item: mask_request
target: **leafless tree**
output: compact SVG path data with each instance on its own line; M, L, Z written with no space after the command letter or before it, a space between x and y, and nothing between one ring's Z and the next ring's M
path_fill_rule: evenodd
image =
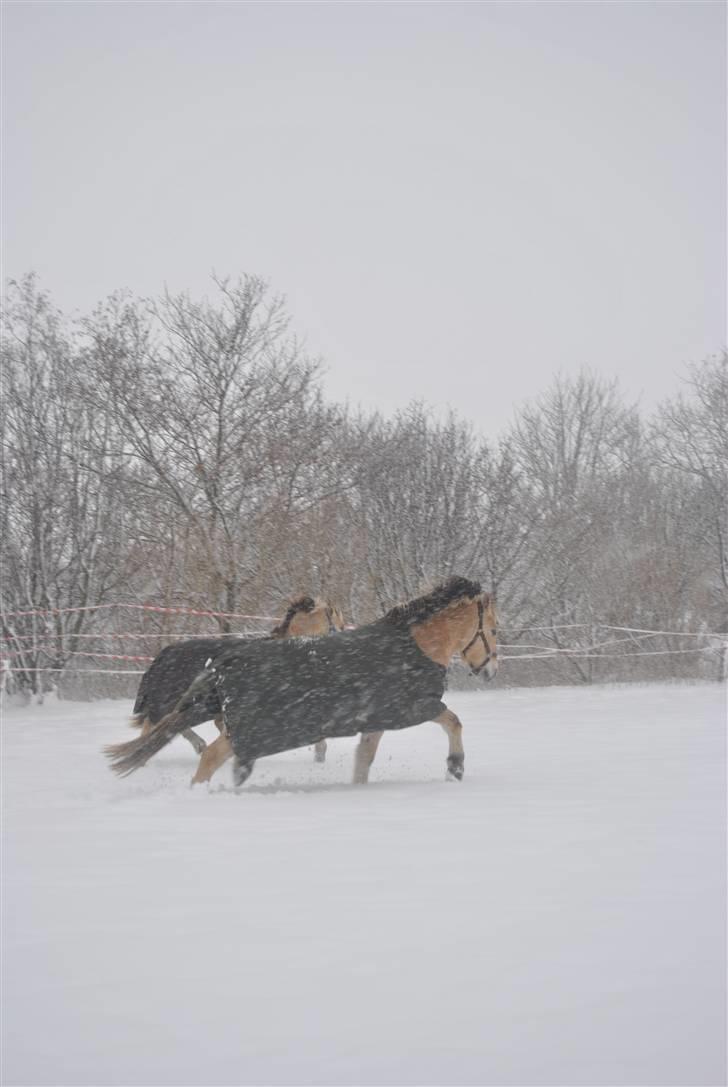
M3 383L2 420L3 491L2 496L2 632L21 685L40 693L37 670L42 666L61 673L93 618L85 609L100 603L129 576L129 567L122 549L124 509L122 498L100 483L112 471L115 452L110 421L99 418L79 394L77 346L58 313L30 275L19 283L11 282L3 313L2 362ZM89 440L93 431L98 439L92 446ZM46 615L16 613L47 611Z
M379 611L398 601L417 594L426 584L453 571L472 572L480 541L477 518L477 485L475 467L475 443L469 428L452 415L440 423L421 405L415 403L388 423L378 418L373 425L363 454L357 490L358 528L367 537L366 562L370 585Z
M528 599L523 602L520 621L525 625L551 624L551 641L557 649L566 644L559 628L562 624L595 622L599 619L590 587L596 560L611 539L622 494L641 445L641 429L636 409L625 406L615 383L606 382L585 371L574 378L557 377L544 395L521 410L508 437L516 463L530 490L529 564ZM574 661L573 672L581 680L592 677L591 665ZM587 628L583 641L592 641Z
M724 353L689 367L685 394L663 404L657 415L653 431L655 461L663 467L683 477L692 484L694 499L691 509L682 526L683 533L704 558L716 621L728 631L728 353Z
M318 384L318 364L308 357L290 334L283 301L269 296L265 283L254 276L237 281L216 280L216 302L192 300L187 294L169 295L145 307L116 302L101 309L88 323L90 370L97 393L109 401L126 440L129 459L142 467L148 484L184 523L189 534L188 546L197 553L198 590L210 606L226 612L238 612L242 598L260 578L261 534L265 523L271 531L287 531L295 514L337 487L327 455L343 413L324 402Z

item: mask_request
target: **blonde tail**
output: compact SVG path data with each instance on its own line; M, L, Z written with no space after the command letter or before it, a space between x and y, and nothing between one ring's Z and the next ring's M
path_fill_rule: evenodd
M103 751L111 761L113 771L122 776L126 776L143 766L147 761L161 750L189 725L189 714L184 711L179 712L175 710L138 738L125 743L106 746Z

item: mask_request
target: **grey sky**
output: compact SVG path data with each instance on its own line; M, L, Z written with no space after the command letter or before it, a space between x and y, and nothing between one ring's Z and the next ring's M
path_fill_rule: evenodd
M5 3L4 8L4 275L13 277L34 268L62 308L87 309L116 287L154 294L164 286L207 291L209 273L259 272L288 299L296 330L326 362L329 395L389 411L413 397L453 406L489 435L502 428L516 402L541 390L557 369L573 373L583 363L619 380L648 406L678 388L682 363L721 349L725 342L725 5L690 3L255 4L237 3Z

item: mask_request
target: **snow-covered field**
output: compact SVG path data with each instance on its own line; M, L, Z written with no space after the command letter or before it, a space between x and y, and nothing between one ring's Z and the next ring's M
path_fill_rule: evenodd
M99 754L102 744L128 738L128 703L58 704L6 711L4 725L4 1084L15 1085L461 1084L484 1085L711 1085L725 1082L725 693L719 686L664 686L453 693L448 700L465 724L466 777L462 784L444 781L445 736L436 724L384 736L368 787L349 787L353 742L330 743L328 764L316 766L308 749L262 760L241 795L232 792L228 764L208 789L188 789L196 756L181 738L136 776L118 781Z

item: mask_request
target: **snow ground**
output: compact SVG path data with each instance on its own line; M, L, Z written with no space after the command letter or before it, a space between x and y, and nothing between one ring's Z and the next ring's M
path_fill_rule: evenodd
M368 787L349 787L353 741L331 743L326 766L315 766L309 749L262 760L240 796L231 791L229 764L208 789L189 790L195 755L181 738L131 779L115 779L98 751L103 744L131 737L124 701L8 709L4 722L5 844L5 1087L24 1085L442 1085L711 1085L725 1082L725 691L715 685L453 692L448 701L465 723L466 777L462 784L444 781L445 736L436 724L384 736Z

